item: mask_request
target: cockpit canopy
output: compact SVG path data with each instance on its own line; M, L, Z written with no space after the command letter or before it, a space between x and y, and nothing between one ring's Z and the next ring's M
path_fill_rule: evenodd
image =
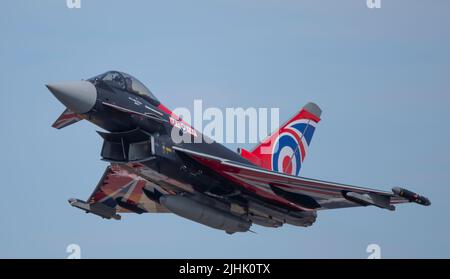
M153 94L144 84L134 77L128 74L122 72L116 71L109 71L105 73L94 77L88 80L92 81L102 81L110 85L119 89L124 90L137 95L143 98L156 105L160 103Z

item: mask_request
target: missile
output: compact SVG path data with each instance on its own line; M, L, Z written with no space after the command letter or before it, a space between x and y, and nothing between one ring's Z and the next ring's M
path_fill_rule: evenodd
M422 205L427 206L431 205L431 203L429 199L425 197L406 189L398 187L394 187L393 189L392 187L392 192L396 195L404 198L412 202Z

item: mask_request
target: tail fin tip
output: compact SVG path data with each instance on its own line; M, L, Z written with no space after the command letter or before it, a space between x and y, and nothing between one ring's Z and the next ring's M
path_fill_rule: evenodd
M304 109L318 118L320 118L321 117L322 111L320 107L316 104L312 102L308 102L303 108Z
M301 167L308 151L317 123L320 122L322 111L318 105L310 101L298 112L285 123L276 131L260 143L251 151L241 150L240 155L248 160L252 163L266 169L293 175L299 175Z

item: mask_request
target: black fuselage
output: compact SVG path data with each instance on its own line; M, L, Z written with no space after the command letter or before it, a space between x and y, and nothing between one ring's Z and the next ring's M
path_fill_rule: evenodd
M97 100L94 108L85 115L86 119L111 133L120 133L134 130L138 128L153 135L155 147L163 150L151 160L143 161L141 163L158 172L172 178L191 185L198 191L222 195L236 191L237 187L212 171L205 168L191 158L176 152L169 147L177 146L195 151L246 164L252 164L244 158L220 144L211 140L199 142L189 135L191 139L180 143L173 141L171 136L174 131L183 136L183 131L172 125L170 118L182 121L163 106L158 101L149 99L129 91L118 88L103 81L94 79L89 81L95 85L97 92ZM197 137L204 137L199 131L195 131ZM152 115L156 118L149 118L144 115ZM156 120L158 117L164 121ZM112 107L116 105L119 109Z

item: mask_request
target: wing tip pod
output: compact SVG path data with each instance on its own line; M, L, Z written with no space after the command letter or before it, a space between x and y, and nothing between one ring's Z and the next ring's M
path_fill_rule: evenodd
M412 202L425 206L430 206L431 202L427 197L423 196L411 191L404 188L398 187L394 187L393 189L392 187L392 192L397 196L404 198Z

